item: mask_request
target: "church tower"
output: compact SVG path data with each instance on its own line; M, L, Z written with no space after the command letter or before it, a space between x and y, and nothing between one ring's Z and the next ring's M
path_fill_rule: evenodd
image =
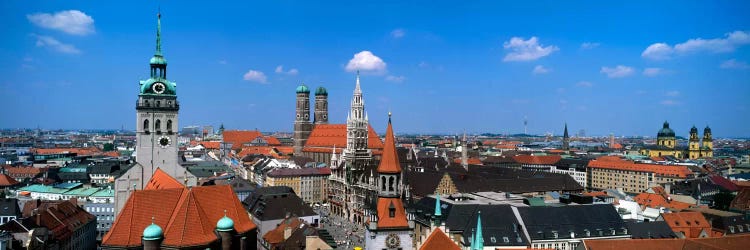
M312 124L310 121L310 97L309 99L310 91L306 85L302 84L296 88L296 116L294 126L294 155L299 157L302 153L302 150L312 130Z
M700 139L698 135L698 129L694 126L690 129L689 140L689 147L688 151L689 155L689 159L695 159L700 158L701 151L700 144Z
M323 87L317 87L315 94L315 100L314 123L315 125L322 124L328 124L328 95L327 90Z
M702 141L702 147L701 154L702 152L702 157L713 157L713 150L712 137L711 128L707 126L706 126L704 130L704 133Z
M360 79L359 72L357 72L356 83L351 103L351 108L347 118L347 144L344 150L344 156L348 164L353 166L353 168L357 169L361 168L360 164L355 164L355 160L359 162L369 160L372 158L372 153L368 146L368 125L369 123L365 108L362 91L360 85Z
M378 175L378 186L376 208L368 211L369 221L365 237L366 250L395 249L413 249L413 230L414 226L413 215L406 212L403 202L400 197L401 168L395 145L395 137L393 131L389 112L389 119L385 139L382 157L377 169Z
M562 150L566 151L570 150L569 146L570 140L567 126L567 122L566 124L565 122L564 131L562 146Z
M663 125L663 128L658 132L657 137L657 145L661 148L663 148L674 149L676 145L676 140L675 133L669 126L669 124L666 120Z
M178 149L177 141L179 105L176 94L176 83L167 79L167 61L162 54L161 45L160 19L161 15L158 13L156 41L156 52L150 60L150 79L140 81L140 91L136 105L136 114L137 118L136 131L137 137L136 160L144 169L144 175L143 180L149 180L156 168L160 168L169 174L175 176L174 171L169 171L178 164Z

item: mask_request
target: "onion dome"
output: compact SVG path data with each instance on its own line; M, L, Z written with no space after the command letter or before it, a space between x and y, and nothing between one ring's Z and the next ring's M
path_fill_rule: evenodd
M296 89L296 93L310 93L310 91L308 87L305 85L303 84L299 86Z
M669 129L669 124L666 120L663 125L663 127L658 133L658 137L675 137L675 133L670 127Z
M690 134L696 134L698 133L698 129L694 126L690 129Z
M150 60L150 64L153 65L167 65L167 61L163 56L159 55L154 55Z
M225 215L225 216L218 221L216 226L216 230L222 232L230 231L234 229L234 224L233 220Z
M711 134L711 128L707 126L706 126L704 130L704 134Z
M319 95L327 96L328 95L327 90L323 87L318 87L316 90L315 94L316 96Z
M152 217L152 224L146 227L143 232L143 240L158 240L162 239L163 235L163 231L161 227L154 223Z

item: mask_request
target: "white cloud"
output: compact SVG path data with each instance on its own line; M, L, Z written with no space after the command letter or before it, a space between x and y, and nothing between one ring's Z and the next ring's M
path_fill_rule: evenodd
M283 66L284 65L280 65L276 67L274 72L278 74L296 75L300 72L295 68L289 69L288 71L284 71Z
M390 33L393 38L400 38L405 36L405 30L401 29L395 29Z
M395 82L399 83L404 81L406 78L403 76L397 76L389 75L384 78L388 81Z
M581 81L577 83L576 82L576 86L581 87L591 87L594 85L590 82L586 81Z
M386 72L386 63L379 57L375 55L371 52L366 50L358 53L353 56L344 69L349 72L359 71L368 72L376 74L382 74Z
M678 91L669 91L665 93L666 96L675 97L680 95L680 92Z
M538 66L535 66L532 72L534 74L545 74L549 72L550 72L550 70L541 65L536 65Z
M428 62L422 61L417 65L421 68L427 68L431 66L427 63Z
M670 106L679 105L680 103L674 100L664 100L659 103L666 106Z
M31 35L36 38L36 47L47 47L55 51L67 54L77 54L82 52L73 45L63 43L52 37L48 36L44 36L33 34Z
M642 53L642 57L655 60L659 60L668 59L673 52L673 50L668 44L664 43L654 43L646 48Z
M643 75L647 76L652 77L665 73L664 69L660 68L645 68L643 71Z
M743 61L738 61L735 59L730 59L721 63L720 68L727 69L750 69L750 65L747 63Z
M532 61L548 55L556 51L560 49L553 45L548 46L544 47L538 43L538 37L532 37L528 40L524 40L520 37L512 37L511 39L503 44L503 46L506 50L510 50L503 59L503 61Z
M735 31L730 33L726 33L724 38L705 39L699 38L690 39L682 43L677 44L672 47L665 43L655 43L651 45L642 53L642 57L656 60L667 59L676 54L681 55L700 52L721 53L733 52L737 48L746 44L750 44L750 33L743 31Z
M78 10L67 10L54 13L55 14L43 13L27 14L27 19L32 23L40 27L62 31L69 34L76 35L86 35L94 32L94 22L93 18Z
M265 74L263 72L254 70L251 69L244 74L243 77L244 80L249 81L261 83L267 83L267 78Z
M218 63L224 65L226 65L228 62L227 61L222 59L223 60L219 60Z
M600 71L601 73L605 74L610 78L617 78L626 77L632 75L634 71L634 68L626 66L621 65L617 65L617 66L613 68L607 67L602 67Z
M581 44L580 48L583 49L592 49L597 47L601 44L599 43L589 42L585 42Z

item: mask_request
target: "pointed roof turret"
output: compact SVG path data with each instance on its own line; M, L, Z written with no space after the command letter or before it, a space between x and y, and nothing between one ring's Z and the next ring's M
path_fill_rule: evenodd
M389 111L389 119L385 139L383 151L380 163L377 169L378 173L395 174L400 173L401 171L400 165L396 151L395 143L395 139L392 127L391 118L391 114Z
M481 211L478 211L477 220L476 230L476 234L472 243L471 249L473 249L480 250L484 248L484 243L482 234L481 217Z
M565 123L564 130L564 138L568 138L569 136L568 130L567 123Z
M150 60L150 64L155 65L165 65L167 64L167 60L163 57L161 46L161 25L160 18L161 16L160 11L157 15L157 22L156 43L156 50L154 55Z
M436 200L435 206L435 210L434 215L437 217L442 216L441 206L440 199L440 193L437 193L436 196L435 200Z

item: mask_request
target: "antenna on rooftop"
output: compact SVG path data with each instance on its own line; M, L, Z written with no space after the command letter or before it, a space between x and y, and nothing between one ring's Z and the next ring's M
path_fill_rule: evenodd
M528 121L527 116L524 116L524 122L523 120L524 126L524 134L527 134L527 129Z

